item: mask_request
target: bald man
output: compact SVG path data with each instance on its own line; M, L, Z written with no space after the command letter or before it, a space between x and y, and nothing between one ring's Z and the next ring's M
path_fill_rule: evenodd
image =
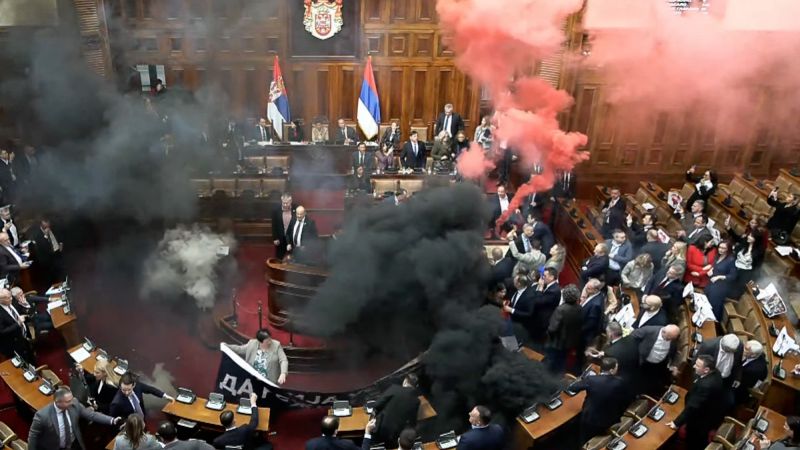
M660 397L659 392L663 393L663 389L669 382L669 371L674 377L679 374L678 365L676 360L677 350L677 342L680 332L679 327L673 324L661 327L657 326L643 326L633 331L630 336L636 343L638 349L640 370L639 377L641 392L650 393Z
M297 206L295 215L291 220L288 227L289 234L286 239L287 243L286 249L288 253L296 252L312 241L318 238L317 228L313 220L307 217L306 209L302 206Z
M662 307L662 301L660 297L656 295L645 295L641 305L639 314L635 322L633 323L632 328L635 329L645 326L664 326L669 323L669 319L667 313Z

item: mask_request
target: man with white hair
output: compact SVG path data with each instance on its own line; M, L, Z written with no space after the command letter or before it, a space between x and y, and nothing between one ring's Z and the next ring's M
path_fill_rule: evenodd
M731 388L735 382L740 382L742 367L743 352L744 346L738 336L734 334L726 334L726 335L704 341L699 347L698 351L698 355L707 355L712 358L723 380L725 388Z
M50 301L47 297L30 294L26 296L21 288L16 286L10 289L13 300L13 305L17 310L31 318L37 335L44 334L53 329L53 325L52 320L49 314L37 310L37 304L42 303L46 304Z
M743 353L743 359L741 367L741 376L740 380L733 383L736 404L741 404L749 399L749 389L754 387L757 383L766 379L768 374L768 366L764 352L763 346L758 340L751 340L745 343Z
M8 233L0 232L0 278L7 278L12 285L16 279L20 270L26 269L31 266L31 261L28 261L26 257L14 249L11 243Z

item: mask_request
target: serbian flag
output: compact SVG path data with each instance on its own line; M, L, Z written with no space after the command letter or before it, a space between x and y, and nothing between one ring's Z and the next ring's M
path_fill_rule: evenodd
M267 109L267 116L271 123L276 133L281 140L283 139L283 124L291 120L288 96L280 69L279 64L278 56L275 56L274 61L273 76L273 80L270 85L269 102Z
M379 99L373 72L371 61L371 57L369 57L365 68L361 90L358 103L357 118L358 124L367 139L371 139L378 135L379 131L379 124L381 120Z

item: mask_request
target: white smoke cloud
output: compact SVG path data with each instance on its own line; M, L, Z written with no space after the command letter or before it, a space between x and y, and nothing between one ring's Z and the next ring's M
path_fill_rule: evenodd
M200 309L210 309L214 305L217 294L217 284L219 276L218 265L226 255L220 249L227 248L231 253L237 244L232 234L219 234L211 232L208 228L195 224L190 228L183 226L168 230L151 255L145 260L144 275L141 292L143 298L155 295L171 296L185 294L195 299Z

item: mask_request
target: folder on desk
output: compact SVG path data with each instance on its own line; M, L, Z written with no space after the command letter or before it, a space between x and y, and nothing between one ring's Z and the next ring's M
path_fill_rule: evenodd
M346 401L334 401L332 407L334 417L347 417L352 415L352 410L351 406L349 402L345 400Z
M239 404L237 408L237 413L241 414L250 415L252 414L252 407L250 403L250 399L248 398L240 398Z
M225 408L225 403L224 396L219 393L211 393L206 403L206 408L218 411L220 411Z

